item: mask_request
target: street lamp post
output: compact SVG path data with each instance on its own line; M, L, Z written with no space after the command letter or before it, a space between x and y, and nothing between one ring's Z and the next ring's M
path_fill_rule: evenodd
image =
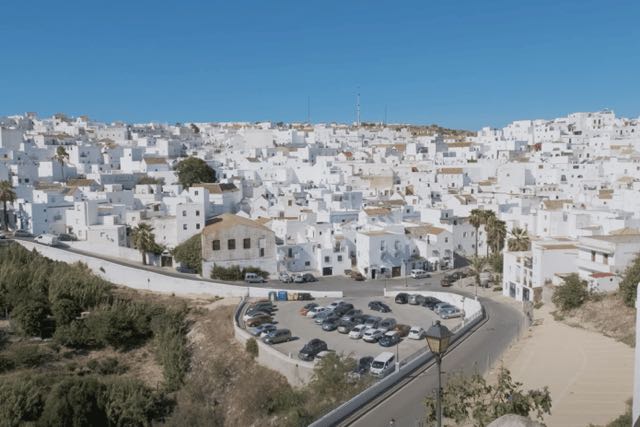
M434 355L436 359L438 382L437 389L436 412L437 427L442 427L442 398L441 375L441 362L444 354L448 349L452 332L438 320L429 329L426 333L426 338L429 349Z

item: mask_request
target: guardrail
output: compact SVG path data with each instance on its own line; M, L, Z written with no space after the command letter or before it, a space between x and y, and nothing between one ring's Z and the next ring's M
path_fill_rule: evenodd
M403 365L400 366L399 370L389 375L336 408L321 417L308 426L310 427L324 427L335 426L348 418L372 401L385 393L420 368L434 360L433 354L427 350L425 345L425 349ZM469 317L457 330L451 340L450 346L454 344L461 339L478 324L486 318L486 314L482 305L480 311Z

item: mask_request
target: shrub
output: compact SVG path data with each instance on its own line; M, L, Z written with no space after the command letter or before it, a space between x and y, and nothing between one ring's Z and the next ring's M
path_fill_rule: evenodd
M10 358L4 355L0 354L0 373L2 373L10 371L14 369L15 365L14 361Z
M171 407L162 394L158 394L143 384L139 381L131 379L113 379L107 383L102 395L104 410L109 421L109 425L118 426L149 426L154 418L160 417L166 413Z
M189 368L190 362L190 353L188 348L186 336L187 330L187 325L185 319L187 309L167 311L153 319L151 326L153 330L156 350L156 357L163 367L163 372L166 388L171 391L178 389L183 383L185 375Z
M36 345L21 345L14 348L12 352L12 357L15 365L23 367L32 368L37 367L54 359L53 355L47 352L42 350L40 346Z
M22 334L26 336L42 336L44 326L47 315L47 305L43 302L36 300L27 300L16 306L11 313L12 318L16 323Z
M120 364L118 359L113 357L109 357L100 360L96 359L90 360L87 364L87 368L93 372L97 374L104 375L112 375L121 374L127 371L127 367Z
M14 427L26 425L32 425L30 422L36 421L40 415L43 409L45 392L43 388L35 383L32 378L18 378L12 381L6 381L0 382L0 425Z
M589 295L587 282L580 279L578 275L574 273L566 277L563 284L555 289L552 299L553 303L562 311L566 311L580 307L588 298Z
M625 304L630 307L634 307L636 299L637 287L640 282L640 256L639 254L627 268L624 273L623 279L619 285L620 293Z
M56 343L69 347L78 349L92 347L96 345L96 340L92 337L91 333L84 323L84 320L76 320L68 324L57 327L53 338Z
M257 357L259 353L259 347L255 338L250 338L246 341L245 345L245 349L248 354L253 358Z
M69 298L59 298L53 302L52 309L53 315L56 321L56 325L67 325L74 321L81 311L81 309L77 303L73 300Z
M99 381L91 377L68 377L55 384L46 399L43 411L38 424L44 426L83 426L87 425L94 426L109 426L106 413L103 409L100 400L105 388Z

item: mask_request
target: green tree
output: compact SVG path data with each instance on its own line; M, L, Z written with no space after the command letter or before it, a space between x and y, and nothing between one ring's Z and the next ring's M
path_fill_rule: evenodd
M475 256L478 257L478 239L479 229L482 224L483 226L484 218L483 210L479 209L473 209L470 213L469 220L470 224L475 228Z
M56 153L53 158L60 164L62 172L62 179L64 182L64 166L65 162L69 160L69 155L65 147L61 145L59 145L56 150Z
M147 185L163 184L164 180L162 178L158 178L147 176L149 175L145 175L138 179L139 180L135 183L138 185L144 185L149 184Z
M58 298L52 303L51 307L54 317L56 321L56 326L61 325L67 325L74 321L81 311L80 307L73 299L69 298Z
M0 424L4 426L16 427L25 425L27 423L36 421L39 418L44 406L45 392L44 388L39 386L30 376L25 377L18 377L11 380L6 379L0 383Z
M105 387L94 378L90 377L69 377L55 384L47 397L43 411L38 424L44 426L67 426L72 427L95 426L108 426L109 422L100 401Z
M216 176L215 172L204 160L192 156L178 163L174 169L178 177L178 181L184 188L188 188L197 183L209 183L216 182Z
M528 234L527 230L519 227L515 227L509 232L508 247L508 251L526 251L530 249L530 238Z
M552 403L550 392L547 387L539 390L522 390L522 383L513 381L510 372L504 368L500 368L496 385L489 385L480 374L475 374L469 377L458 375L451 376L443 390L442 410L444 417L454 421L456 425L471 423L476 426L484 427L494 420L506 414L513 414L527 417L534 414L539 420L546 414L550 414ZM436 397L429 397L425 399L426 413L426 421L430 423L436 420Z
M16 323L22 334L26 336L41 336L46 318L47 318L48 310L47 304L37 299L27 299L15 306L11 313L11 317Z
M349 374L353 371L356 365L356 361L352 358L342 356L335 353L331 353L324 357L320 361L315 367L309 386L311 393L318 397L323 396L322 398L326 404L333 406L351 397L360 389L361 385L352 381Z
M625 304L630 307L634 307L635 305L637 291L637 287L640 282L640 254L636 256L636 257L626 269L623 275L623 278L619 285L620 293Z
M145 266L147 263L146 253L153 252L157 245L155 241L155 236L153 232L154 228L150 225L145 223L141 223L132 229L131 238L133 246L141 253L142 257L142 262Z
M9 218L8 214L7 205L9 203L13 203L16 199L16 194L10 182L8 181L0 181L0 200L3 204L3 227L4 231L8 231Z
M202 262L202 257L201 234L196 234L184 242L174 248L173 253L175 260L201 274Z
M476 292L477 296L477 289L481 284L481 274L488 271L488 263L486 257L481 257L475 256L471 258L470 268L470 272L475 278Z
M574 273L566 277L563 285L556 287L552 297L552 301L561 311L565 311L580 307L588 298L589 294L587 282L579 278L578 274Z
M109 420L109 424L113 426L150 426L153 419L160 415L166 411L161 407L167 405L162 396L157 394L139 381L132 379L113 379L106 383L102 396L104 410Z

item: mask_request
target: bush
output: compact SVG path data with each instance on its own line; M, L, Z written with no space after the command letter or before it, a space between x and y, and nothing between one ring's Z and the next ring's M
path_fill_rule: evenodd
M107 383L102 395L102 399L105 413L109 420L109 424L113 426L149 426L154 418L163 416L171 407L162 394L158 394L137 380L129 379L114 379Z
M119 363L118 359L113 357L108 357L102 360L94 359L90 360L87 364L87 368L93 372L97 374L104 375L112 375L121 374L127 371L127 368Z
M69 377L55 384L46 399L43 411L38 423L42 426L105 426L109 425L106 414L100 401L105 388L101 383L94 378L88 377Z
M566 277L563 285L557 287L554 292L552 299L553 303L562 311L566 311L580 307L589 297L588 286L587 282L580 279L578 275L574 273Z
M18 378L12 381L6 381L0 382L0 424L4 426L16 427L26 425L32 425L30 422L36 421L41 414L44 404L45 390L30 378Z
M174 258L183 265L196 271L201 275L202 263L202 258L201 235L197 234L174 248L173 253Z
M237 281L244 280L246 273L254 273L266 279L269 277L269 273L260 269L256 267L249 267L241 268L237 265L228 267L214 266L210 275L211 278L216 280Z
M36 345L21 345L14 348L12 352L12 358L15 364L15 365L28 368L34 368L53 360L54 358L52 354L42 350L40 346Z
M246 341L245 345L245 349L248 354L253 358L257 357L259 353L259 347L255 338L250 338Z
M15 367L15 365L14 361L10 358L4 355L0 354L0 374L6 372L13 370Z
M11 313L12 318L16 323L21 333L26 336L42 336L44 326L47 316L48 309L46 304L37 300L27 300L16 306Z
M190 353L188 348L186 336L187 330L187 326L185 318L187 312L186 309L168 311L154 318L151 326L153 330L156 350L156 357L163 367L163 372L166 388L171 391L177 390L183 384L184 378L190 366Z
M634 307L636 299L637 287L640 282L640 254L634 260L627 268L624 273L623 279L619 285L620 293L625 304L630 307Z
M53 302L52 307L53 315L56 321L56 326L61 325L67 325L74 321L81 311L81 309L77 303L73 300L69 298L59 298Z
M96 340L92 337L91 333L84 323L84 320L76 320L68 324L57 327L54 334L54 341L58 344L77 349L93 347L97 345Z

